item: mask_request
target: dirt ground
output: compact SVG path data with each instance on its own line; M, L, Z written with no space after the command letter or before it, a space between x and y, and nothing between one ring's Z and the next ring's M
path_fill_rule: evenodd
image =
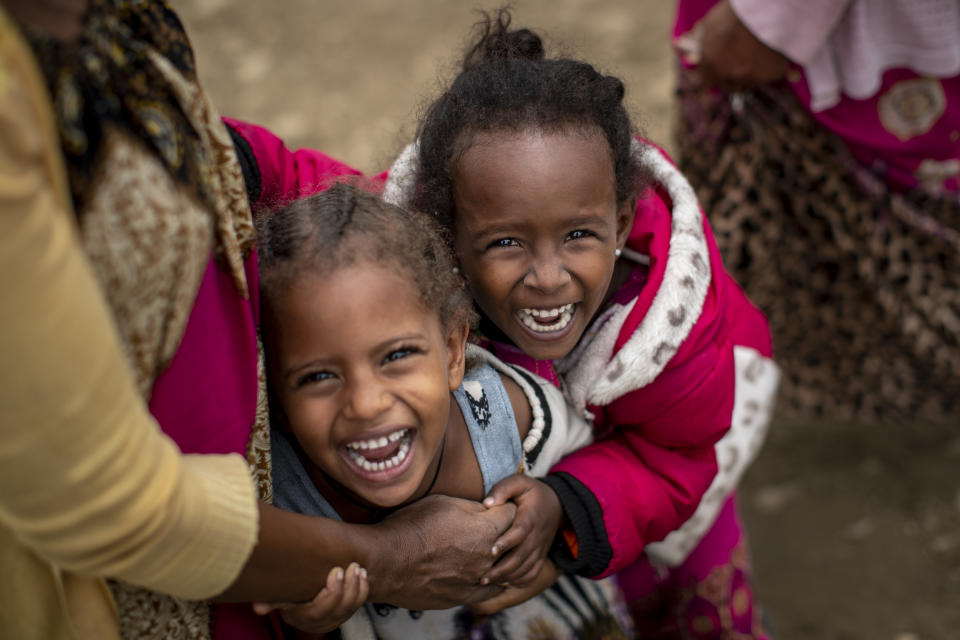
M908 424L893 428L822 423L806 424L777 420L765 449L745 478L740 503L750 532L756 568L756 586L780 640L807 639L931 640L960 638L960 430ZM173 0L195 44L201 78L222 113L269 126L292 146L314 146L367 172L381 171L411 136L418 110L449 77L478 5L440 0L321 2L314 0ZM516 0L515 24L534 27L561 51L585 58L626 81L628 102L646 134L669 147L672 75L668 39L673 3L660 0Z

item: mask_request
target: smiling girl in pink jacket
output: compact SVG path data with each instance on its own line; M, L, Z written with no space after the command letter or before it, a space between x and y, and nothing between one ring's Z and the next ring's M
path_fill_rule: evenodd
M449 228L461 267L482 315L480 332L501 358L524 366L562 387L573 406L594 420L597 441L564 458L543 481L514 476L493 489L487 501L517 500L521 510L500 544L514 548L491 578L522 579L533 557L546 552L563 570L597 578L618 573L641 636L723 637L732 630L749 637L765 637L748 582L746 549L732 494L740 476L763 442L778 379L767 322L723 269L713 236L688 183L661 150L633 136L620 81L576 60L545 58L541 39L529 30L509 30L509 13L486 21L456 80L431 106L420 125L417 138L392 168L384 197L430 213ZM545 482L558 500L532 499Z

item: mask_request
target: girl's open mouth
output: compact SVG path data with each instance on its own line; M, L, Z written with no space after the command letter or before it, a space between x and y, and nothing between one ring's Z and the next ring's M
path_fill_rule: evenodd
M523 326L535 333L546 334L561 332L570 326L575 313L575 303L570 303L553 308L545 309L522 308L518 310L517 316Z
M410 457L413 438L411 429L399 429L386 435L375 438L351 441L345 445L347 457L365 475L375 475L377 479L389 479L404 468Z

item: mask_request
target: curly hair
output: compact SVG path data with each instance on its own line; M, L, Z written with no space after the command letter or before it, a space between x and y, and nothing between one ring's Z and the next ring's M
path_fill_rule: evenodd
M609 144L614 170L616 199L618 205L641 192L650 179L630 151L634 130L623 103L624 85L617 77L602 74L585 62L564 58L546 59L542 39L529 29L510 30L511 16L508 9L502 8L493 16L483 12L484 19L477 24L479 35L464 57L461 71L447 90L429 106L418 127L419 155L413 206L433 216L448 228L452 228L454 216L452 173L456 161L469 147L477 134L504 130L518 132L536 129L553 132L571 128L583 131L600 130Z
M256 222L258 254L262 291L265 299L285 290L295 278L305 272L321 275L361 262L393 266L407 273L415 284L425 309L436 311L445 330L463 321L473 328L476 316L462 276L458 275L444 230L426 215L405 210L385 202L375 195L350 184L338 183L326 191L296 201L272 214L263 215Z

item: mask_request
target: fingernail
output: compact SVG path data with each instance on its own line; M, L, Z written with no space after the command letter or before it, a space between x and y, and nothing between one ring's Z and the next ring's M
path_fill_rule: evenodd
M492 548L491 552L493 556L497 556L499 554L500 550L500 546L495 544Z
M362 579L366 580L367 578L367 571L364 567L359 569L359 574L361 578Z
M344 572L342 569L338 568L336 574L336 580L339 582L343 580L344 578Z
M491 506L495 503L494 502L493 498L487 498L483 500L483 504L486 506Z
M485 586L489 584L489 579L486 577L482 577L480 581L480 584Z

